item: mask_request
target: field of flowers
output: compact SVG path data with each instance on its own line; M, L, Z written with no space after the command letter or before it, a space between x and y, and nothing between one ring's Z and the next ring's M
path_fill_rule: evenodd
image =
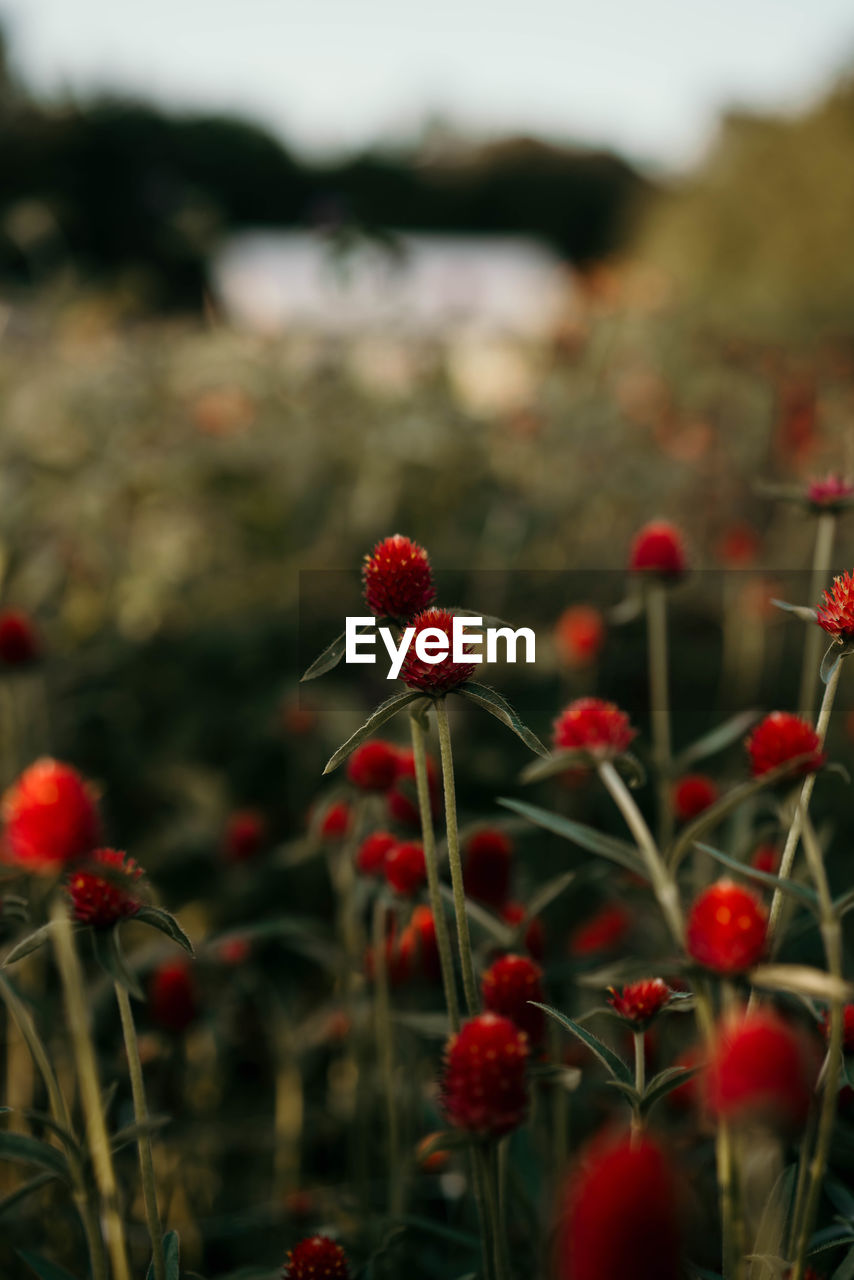
M840 337L802 345L718 334L669 306L650 283L601 277L547 342L460 333L426 343L395 336L257 338L216 323L128 325L102 299L8 312L0 341L0 781L2 789L0 1276L46 1280L322 1280L475 1280L774 1280L854 1276L854 996L848 915L851 905L854 600L854 349ZM370 614L393 630L448 634L459 612L536 631L537 662L487 668L410 649L397 680L340 660L345 616Z

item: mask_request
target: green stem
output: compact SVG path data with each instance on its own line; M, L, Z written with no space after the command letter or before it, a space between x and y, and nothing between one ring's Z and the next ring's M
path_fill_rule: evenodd
M511 1275L506 1237L505 1224L500 1211L500 1196L498 1184L498 1168L496 1144L492 1142L489 1148L484 1148L480 1153L486 1197L486 1210L488 1243L491 1244L496 1280L509 1280Z
M645 1089L645 1033L641 1031L634 1031L635 1088L639 1099L633 1111L631 1131L634 1142L638 1142L644 1133L644 1119L641 1107L640 1101Z
M127 990L116 981L115 989L120 1015L129 1071L136 1124L139 1130L137 1142L146 1221L151 1242L153 1267L155 1280L165 1280L166 1274L162 1224L157 1201L157 1195L150 1134L148 1130L148 1111L138 1042L131 1005Z
M403 1181L400 1162L400 1135L396 1102L393 1031L391 1021L389 981L386 960L386 904L380 895L375 901L373 916L373 947L375 994L374 1006L377 1049L383 1090L386 1106L388 1177L388 1203L390 1217L398 1218L403 1209Z
M799 701L799 713L806 718L812 721L820 663L822 642L826 640L826 635L817 625L808 629L804 646ZM814 605L817 601L831 569L837 517L830 511L818 516L810 588L810 600Z
M444 905L441 897L437 856L427 769L424 731L420 720L411 714L410 721L414 765L428 884L428 891L435 928L445 1000L452 1032L458 1032L460 1025L460 1019L451 940Z
M479 1002L466 909L464 884L458 832L453 761L450 731L445 698L439 698L435 703L442 769L445 804L446 832L464 993L469 1016L475 1016L479 1011Z
M719 1119L717 1125L715 1145L717 1179L721 1225L722 1249L722 1273L725 1280L734 1280L740 1270L741 1260L738 1246L734 1157L731 1131L727 1122ZM695 995L697 1024L711 1054L716 1043L716 1030L711 997L707 981L700 979Z
M655 766L658 807L658 842L661 848L668 848L673 836L673 813L671 799L671 738L668 669L667 616L667 588L660 582L647 583L646 604L651 728L652 734L653 761Z

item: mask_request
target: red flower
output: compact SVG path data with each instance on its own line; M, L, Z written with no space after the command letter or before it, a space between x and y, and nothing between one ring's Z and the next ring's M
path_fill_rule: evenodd
M558 1280L678 1280L681 1275L680 1180L660 1145L647 1135L634 1142L628 1137L611 1137L594 1142L568 1184L558 1235Z
M774 874L778 872L781 859L781 852L774 844L761 844L755 849L751 857L751 865L754 869Z
M629 568L631 572L642 572L654 574L664 579L674 580L686 573L686 558L681 533L673 524L665 521L652 521L640 530L633 541L630 553Z
M153 1021L167 1031L181 1033L194 1021L198 1013L198 1000L195 982L188 961L178 960L160 966L153 974L149 986L149 1006Z
M854 486L838 474L829 473L824 479L814 478L808 483L807 492L807 501L817 508L824 509L831 509L838 503L854 495Z
M383 740L374 740L360 745L350 756L347 765L347 776L350 782L364 791L386 791L392 786L397 775L399 749L393 744Z
M687 1069L700 1068L699 1072L674 1088L667 1095L667 1103L678 1110L687 1110L692 1109L699 1104L701 1098L700 1085L702 1074L705 1069L706 1057L706 1052L704 1048L698 1045L694 1045L682 1052L676 1059L673 1065Z
M821 767L826 757L821 751L819 739L815 730L807 721L792 713L777 711L769 714L755 727L746 742L753 776L758 777L790 761L804 757L798 772L809 773Z
M772 1012L758 1010L720 1028L705 1080L707 1103L713 1114L728 1119L762 1120L785 1127L800 1127L806 1120L817 1075L817 1061L804 1037Z
M347 1256L342 1248L329 1237L318 1235L300 1241L288 1253L282 1280L350 1280L350 1271Z
M592 606L583 604L568 607L560 616L555 624L554 635L555 645L559 656L569 667L578 668L591 664L597 657L604 643L605 637L605 624L601 612Z
M817 620L820 626L837 641L844 642L854 639L854 576L847 571L834 578L832 591L824 591L824 603L817 609Z
M69 863L91 852L98 842L100 824L92 791L79 773L70 766L49 758L42 758L26 769L3 797L2 807L5 824L4 849L6 860L19 864L23 869L40 874L55 874Z
M492 1013L485 1013L469 1020L447 1043L442 1088L444 1110L450 1123L456 1127L485 1135L500 1136L523 1124L528 1104L525 1071L529 1051L527 1037L508 1019Z
M253 809L236 810L227 820L223 841L223 851L228 861L243 861L251 859L265 844L268 833L266 819L260 811Z
M134 859L119 851L103 848L91 853L86 863L111 869L112 875L108 878L100 876L87 867L72 873L68 882L68 890L75 920L98 928L108 928L138 912L142 903L132 889L143 873Z
M528 957L517 955L505 955L494 962L483 975L481 988L485 1010L508 1018L527 1035L532 1048L539 1046L544 1038L545 1026L545 1013L529 1001L543 1002L542 969Z
M630 927L631 918L627 910L618 904L606 904L593 914L591 918L581 923L572 931L569 941L569 953L576 957L584 957L602 952L615 950L624 939Z
M251 947L249 942L245 937L235 936L221 942L218 949L218 957L223 963L232 967L239 967L247 961L251 953Z
M452 655L453 643L452 635L453 615L442 609L428 609L414 618L410 625L416 628L400 671L400 678L408 686L433 695L441 695L467 681L475 674L476 665L455 662ZM417 654L416 645L419 635L428 630L435 631L438 635L433 639L447 638L447 651L434 663L425 662Z
M365 557L362 574L365 597L369 608L374 615L404 621L428 607L436 597L427 551L406 537L396 534L377 544L371 555Z
M401 750L398 755L396 778L386 797L388 812L393 819L402 824L416 827L420 826L420 816L417 801L414 756L412 750ZM437 814L439 800L437 767L434 758L428 755L426 759L426 767L432 814Z
M509 891L510 867L513 850L512 840L498 828L484 828L473 833L465 843L463 852L464 862L464 882L466 894L476 900L498 908L505 902Z
M408 981L411 976L412 953L410 949L405 953L401 945L403 939L398 937L395 917L390 913L386 919L386 934L384 948L385 969L388 981L391 986L398 986ZM376 978L376 957L374 945L366 947L364 958L364 968L367 981L374 982Z
M431 910L426 904L414 907L409 923L403 931L400 942L400 956L402 962L413 975L419 973L428 981L435 982L441 978L441 969L434 918Z
M413 895L426 880L426 867L424 851L422 845L416 842L405 842L393 846L386 854L383 870L388 883L397 893L407 896Z
M749 524L734 524L724 532L716 547L717 556L724 565L734 568L743 568L753 563L756 559L760 549L760 539L758 533Z
M846 1004L843 1009L843 1052L847 1055L854 1054L854 1004ZM830 1037L830 1015L828 1010L823 1016L821 1022L821 1028L828 1042Z
M355 865L362 874L381 877L384 873L386 855L398 842L396 837L387 831L379 831L371 834L362 842L355 856Z
M767 927L767 915L764 905L751 892L728 879L722 879L701 892L694 902L687 924L686 945L689 955L701 965L721 974L734 974L745 970L756 964L764 953Z
M545 953L545 929L541 917L535 916L528 921L523 939L525 947L534 959L541 962ZM504 921L512 926L519 926L527 915L527 910L523 904L513 901L505 903L501 909L501 916Z
M320 826L320 834L323 839L332 840L341 840L349 833L352 817L351 811L348 804L344 802L338 802L329 806L323 816Z
M619 1015L632 1025L635 1030L645 1030L668 1003L672 994L671 990L662 979L656 978L637 981L626 985L619 991L613 987L609 988L609 1003Z
M553 739L555 748L562 750L584 750L601 759L610 759L627 751L637 731L631 727L628 716L614 704L594 697L584 697L571 702L555 721Z
M675 783L672 792L672 802L675 815L679 821L686 822L692 819L710 807L717 800L719 792L716 783L706 775L696 774L686 776Z
M30 619L25 614L10 610L0 613L0 661L7 666L21 666L30 664L40 656L40 645Z

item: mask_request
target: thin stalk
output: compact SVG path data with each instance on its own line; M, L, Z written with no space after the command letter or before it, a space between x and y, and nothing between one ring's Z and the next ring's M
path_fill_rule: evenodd
M499 1201L497 1154L494 1142L490 1148L483 1148L478 1155L483 1172L483 1180L486 1192L487 1243L491 1245L496 1280L510 1280L511 1275L506 1238L505 1224L500 1212Z
M732 1280L739 1275L741 1264L737 1227L737 1204L734 1155L731 1131L727 1122L719 1119L717 1126L715 1143L716 1167L722 1242L722 1271L724 1280ZM712 1001L708 983L700 979L695 996L697 1024L710 1051L715 1046L716 1032Z
M646 585L646 609L650 704L653 757L656 773L657 803L657 834L660 847L667 848L673 838L673 814L671 800L671 759L672 755L668 666L667 615L667 589L662 583L652 582Z
M115 988L127 1057L136 1124L139 1130L137 1142L146 1221L151 1242L153 1267L155 1280L165 1280L166 1274L162 1224L158 1207L156 1185L150 1134L148 1130L148 1111L137 1035L129 996L125 987L116 981Z
M552 1088L553 1098L552 1131L551 1135L552 1169L554 1184L558 1185L566 1165L568 1146L568 1136L567 1132L569 1113L567 1092L561 1081L557 1081ZM556 1064L560 1063L561 1039L557 1024L550 1018L548 1030L550 1053Z
M391 1217L399 1217L403 1208L403 1183L400 1160L400 1136L394 1084L394 1045L391 1021L389 981L386 960L386 905L381 896L375 900L373 916L373 953L375 996L374 1002L375 1030L378 1058L386 1107L389 1213Z
M118 1205L118 1191L103 1106L82 971L65 905L58 894L51 907L52 941L63 988L69 1030L86 1125L88 1143L97 1185L100 1193L102 1219L114 1280L130 1280L124 1228Z
M641 1031L634 1031L634 1037L635 1087L639 1100L633 1111L631 1130L633 1143L637 1143L642 1137L644 1130L644 1118L641 1108L640 1101L645 1089L645 1033Z
M810 588L810 599L813 604L818 602L819 595L831 569L837 519L835 513L827 512L819 516L817 520ZM809 627L804 645L799 700L800 715L812 721L820 663L822 642L827 638L819 627Z
M458 1032L460 1025L460 1019L451 940L444 905L440 894L438 865L426 760L424 732L421 722L414 716L410 716L412 748L428 884L428 893L434 922L445 1000L452 1032Z
M445 805L446 831L464 994L469 1016L475 1016L479 1011L479 1002L466 908L462 866L459 843L451 737L445 698L438 698L435 704L440 747Z

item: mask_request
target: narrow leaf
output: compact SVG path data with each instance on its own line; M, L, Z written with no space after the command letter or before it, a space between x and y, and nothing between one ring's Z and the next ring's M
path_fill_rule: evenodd
M573 870L561 874L549 880L542 886L529 898L523 919L518 927L521 931L530 920L540 914L569 887L577 876Z
M830 646L823 657L820 669L820 676L825 685L829 683L840 661L854 651L854 641L849 640L841 644L835 640Z
M847 1254L840 1266L833 1272L831 1280L854 1280L854 1247Z
M533 1001L528 1001L542 1010L585 1044L601 1061L613 1078L627 1084L632 1085L632 1075L628 1066L614 1051L591 1032L553 1007Z
M765 989L786 992L830 1002L835 1000L850 1001L854 995L854 985L838 979L824 971L810 966L790 964L769 964L759 966L749 973L751 985Z
M346 633L340 633L322 652L310 665L301 678L301 682L309 681L325 674L336 667L344 656L346 649Z
M549 755L548 750L524 723L509 702L495 690L487 686L472 681L468 681L453 691L472 701L491 714L519 737L531 751L544 758Z
M524 784L541 781L555 776L559 776L573 769L580 769L592 771L595 767L595 759L591 753L582 749L552 751L545 758L531 762L520 772L519 779Z
M3 965L7 966L15 963L36 950L49 941L52 926L49 922L27 935L11 948L3 960Z
M725 853L701 842L695 842L695 847L713 858L730 869L757 883L779 890L802 901L812 908L818 910L817 894L807 886L752 867Z
M323 770L324 775L330 773L348 757L356 747L407 705L424 696L418 690L406 690L395 694L377 707L355 733L334 753Z
M770 603L780 609L791 613L798 617L800 620L811 623L815 623L817 618L817 611L813 607L795 605L772 597Z
M498 803L543 828L590 852L599 854L647 880L645 867L640 856L632 845L598 831L594 828L531 804L507 798L500 798Z
M671 772L676 777L698 761L705 759L724 750L742 737L746 732L761 716L761 711L752 709L733 716L702 736L676 756L672 764Z
M0 1200L0 1216L45 1185L55 1180L57 1175L51 1172L45 1172L37 1175L20 1186Z
M702 1070L701 1066L694 1067L673 1067L661 1072L648 1084L641 1101L641 1109L645 1115L659 1100L674 1090L680 1087Z
M33 1164L67 1181L69 1176L67 1161L63 1153L56 1148L31 1136L9 1131L0 1133L0 1158L14 1162Z
M173 915L162 908L146 905L140 909L132 919L157 929L169 937L188 952L192 957L194 953L192 943Z
M74 1276L63 1267L29 1250L17 1250L18 1255L41 1280L77 1280Z
M465 903L467 917L469 921L480 926L499 946L511 946L516 935L516 928L507 924L478 903L467 897ZM440 883L440 894L449 903L453 904L454 900L451 887Z

